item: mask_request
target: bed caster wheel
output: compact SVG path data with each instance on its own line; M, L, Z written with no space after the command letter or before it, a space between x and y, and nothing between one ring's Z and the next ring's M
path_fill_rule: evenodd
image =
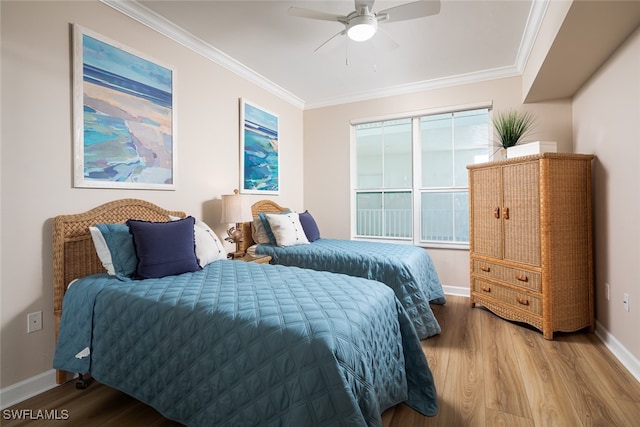
M83 378L83 377L81 374L75 383L76 389L83 390L87 388L90 384L90 380Z

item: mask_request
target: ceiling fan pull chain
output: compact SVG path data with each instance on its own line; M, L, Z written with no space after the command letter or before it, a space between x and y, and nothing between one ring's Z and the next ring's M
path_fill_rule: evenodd
M345 62L346 66L349 66L349 42L348 39L345 45Z
M377 73L377 59L379 55L378 54L378 50L376 49L374 49L374 62L372 67L372 71L375 73Z

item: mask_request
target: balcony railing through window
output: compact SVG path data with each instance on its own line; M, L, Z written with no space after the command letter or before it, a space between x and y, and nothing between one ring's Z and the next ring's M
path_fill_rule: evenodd
M380 237L404 239L412 239L412 230L413 218L411 209L358 209L357 216L357 237ZM421 232L420 241L425 242L435 241L468 242L468 211L458 211L454 213L447 209L423 209L420 220Z

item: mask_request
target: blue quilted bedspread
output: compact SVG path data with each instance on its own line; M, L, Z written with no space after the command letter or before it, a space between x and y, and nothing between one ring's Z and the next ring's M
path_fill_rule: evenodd
M421 340L440 333L441 329L428 303L445 304L445 296L438 276L431 259L426 250L410 245L404 245L363 241L330 239L321 238L309 244L284 247L261 244L256 247L256 254L270 255L274 264L300 267L345 274L380 281L392 288L407 311Z
M305 269L222 260L210 264L200 271L157 279L123 282L105 275L88 276L74 283L65 295L59 336L53 368L83 373L90 372L96 380L120 390L152 406L167 417L191 426L380 426L382 411L402 401L424 415L434 415L438 408L433 378L414 328L404 309L387 286L365 279Z

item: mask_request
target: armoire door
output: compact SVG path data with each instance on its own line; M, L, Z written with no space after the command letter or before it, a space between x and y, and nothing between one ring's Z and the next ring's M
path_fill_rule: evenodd
M472 187L471 194L471 221L472 227L471 234L473 253L479 255L501 259L502 255L502 243L501 208L501 175L499 167L487 167L489 168L475 169L471 170L470 183Z
M502 213L504 240L503 260L511 261L536 266L541 266L540 227L540 206L539 161L533 161L516 164L502 166Z

